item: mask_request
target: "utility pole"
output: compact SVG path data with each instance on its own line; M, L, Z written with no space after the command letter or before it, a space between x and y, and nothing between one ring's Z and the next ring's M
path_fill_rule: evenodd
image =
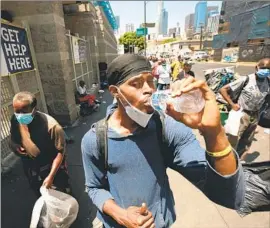
M203 25L201 25L200 28L200 51L202 49L202 45L203 33Z
M146 37L146 6L147 2L144 0L144 45L145 51L144 49L145 53L144 52L145 56L146 58L146 50L147 46Z

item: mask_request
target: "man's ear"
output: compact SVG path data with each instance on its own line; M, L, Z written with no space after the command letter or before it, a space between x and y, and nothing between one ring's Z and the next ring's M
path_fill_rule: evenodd
M37 107L34 107L33 111L32 112L33 117L35 115L37 111Z
M111 94L114 98L118 98L119 93L118 95L118 89L114 86L109 86L109 90Z

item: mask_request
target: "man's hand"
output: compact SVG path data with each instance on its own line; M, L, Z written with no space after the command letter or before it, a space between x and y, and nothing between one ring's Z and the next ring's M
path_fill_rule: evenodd
M26 150L22 147L20 146L18 146L16 150L20 155L25 155L26 157L27 153Z
M123 225L128 228L153 228L155 227L154 220L152 213L149 211L148 210L146 205L144 204L143 203L142 207L137 207L133 206L129 207L126 211L127 212L126 219Z
M233 104L232 107L233 110L236 111L240 110L240 106L237 104Z
M43 187L44 185L47 189L51 188L52 184L53 184L54 178L53 177L49 175L49 176L46 177L43 183Z
M193 90L198 89L202 92L202 95L205 101L205 107L201 112L197 113L188 114L176 112L172 104L170 102L167 106L167 114L171 116L176 120L181 122L190 127L194 129L199 129L203 133L209 130L211 131L215 130L219 131L221 127L220 116L219 109L217 104L215 95L211 89L207 85L205 81L197 80L193 77L189 76L189 77L179 81L179 80L173 83L171 88L172 92L172 97L182 96L181 94L189 92Z

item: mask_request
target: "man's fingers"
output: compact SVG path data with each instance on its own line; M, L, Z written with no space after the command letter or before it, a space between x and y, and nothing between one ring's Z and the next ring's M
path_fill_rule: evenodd
M26 155L25 150L21 150L21 148L17 148L16 151L20 154L25 155L25 153Z
M147 215L143 216L144 215L139 215L137 219L138 226L139 224L140 226L144 224L144 222L145 224L147 220L148 221L152 216L151 212L148 212Z
M195 80L193 76L192 78L190 75L190 77L180 80L179 80L172 84L171 91L172 91L171 93L172 97L179 96L180 96L183 88L184 88Z
M146 213L147 209L147 207L146 203L143 203L141 207L140 208L140 214L143 215Z
M182 117L183 119L183 114L176 111L175 111L173 103L169 102L168 101L167 106L166 113L170 116L179 121L181 121Z
M199 81L196 81L187 85L183 88L182 88L181 92L184 93L186 93L196 89L203 89L203 87L205 83L205 82L201 80L197 80Z
M143 228L147 228L154 227L153 224L154 226L154 219L152 216L149 220L144 223L141 227Z

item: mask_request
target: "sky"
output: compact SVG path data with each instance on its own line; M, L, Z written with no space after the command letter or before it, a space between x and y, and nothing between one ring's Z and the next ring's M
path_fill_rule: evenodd
M135 25L135 29L139 27L140 24L144 22L144 1L110 1L113 12L115 16L120 16L120 28L121 32L125 32L125 25L129 23L133 23ZM195 12L195 6L198 1L164 1L164 7L168 12L168 28L176 27L177 22L179 22L181 30L183 31L185 22L185 17L189 14ZM147 23L156 22L157 18L157 5L158 1L148 1L146 8L147 16ZM222 1L207 1L208 6L213 6L217 5L221 8Z

